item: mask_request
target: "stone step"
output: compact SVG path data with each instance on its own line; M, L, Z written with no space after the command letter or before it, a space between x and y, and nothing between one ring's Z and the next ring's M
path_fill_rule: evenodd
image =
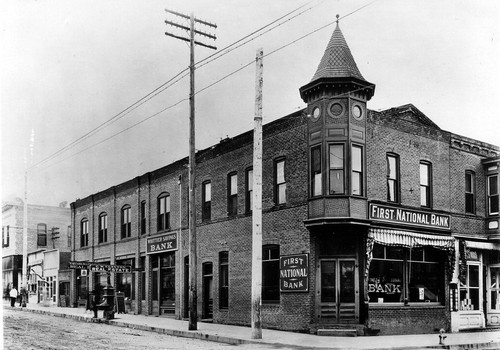
M347 337L353 337L357 336L357 331L356 329L342 328L336 329L330 328L328 329L318 329L317 331L317 335L320 336L328 336Z

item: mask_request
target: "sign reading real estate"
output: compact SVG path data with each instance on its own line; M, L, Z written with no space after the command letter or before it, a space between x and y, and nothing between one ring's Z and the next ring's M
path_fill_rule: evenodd
M166 252L177 250L177 233L170 233L148 238L147 241L147 254L153 253L157 253Z
M369 218L375 220L397 223L402 223L412 225L444 229L450 229L450 216L441 214L412 210L389 206L371 203L369 210Z
M132 267L129 265L119 265L101 264L92 262L78 261L69 261L69 269L80 269L86 271L88 270L93 271L117 272L127 273L132 272ZM82 277L87 275L82 273Z
M289 255L280 257L280 292L308 292L309 268L309 262L308 253L303 254Z

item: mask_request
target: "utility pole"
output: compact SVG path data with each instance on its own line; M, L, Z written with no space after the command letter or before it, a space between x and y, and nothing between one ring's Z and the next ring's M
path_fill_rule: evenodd
M218 27L214 24L195 18L193 14L189 16L166 9L166 12L190 21L190 27L171 21L165 20L166 24L189 32L189 38L171 33L165 32L166 35L185 41L190 42L190 93L189 97L190 105L190 127L189 146L190 150L189 155L189 326L188 330L197 330L197 254L196 231L195 191L195 98L194 73L195 73L194 50L195 44L216 50L216 47L195 41L195 35L200 35L215 40L217 36L199 31L195 29L195 23L214 28Z
M253 197L252 220L252 282L251 293L252 296L251 315L252 339L262 339L261 303L262 285L262 148L262 100L263 78L263 49L258 49L256 57L256 94L255 101L253 167Z

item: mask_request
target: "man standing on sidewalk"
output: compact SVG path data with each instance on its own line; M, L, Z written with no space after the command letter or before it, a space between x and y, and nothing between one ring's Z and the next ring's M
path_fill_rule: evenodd
M11 307L14 307L15 305L16 300L18 295L18 292L15 286L10 290L9 296L10 294Z

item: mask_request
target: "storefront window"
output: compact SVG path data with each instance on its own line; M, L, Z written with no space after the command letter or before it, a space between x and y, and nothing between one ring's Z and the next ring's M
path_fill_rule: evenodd
M430 247L408 249L410 248L383 246L375 243L373 250L373 259L370 263L368 293L370 302L375 303L398 303L407 301L412 303L433 302L442 302L444 293L444 273L442 267L444 263L443 259L438 251Z
M461 282L460 285L460 304L459 306L461 311L479 310L479 263L468 263L467 268L467 272L465 278L465 283Z
M133 273L131 272L129 273L117 273L117 284L116 288L118 292L123 292L125 298L134 299L133 277ZM126 259L117 261L117 265L125 265L133 267L135 263L133 259Z

